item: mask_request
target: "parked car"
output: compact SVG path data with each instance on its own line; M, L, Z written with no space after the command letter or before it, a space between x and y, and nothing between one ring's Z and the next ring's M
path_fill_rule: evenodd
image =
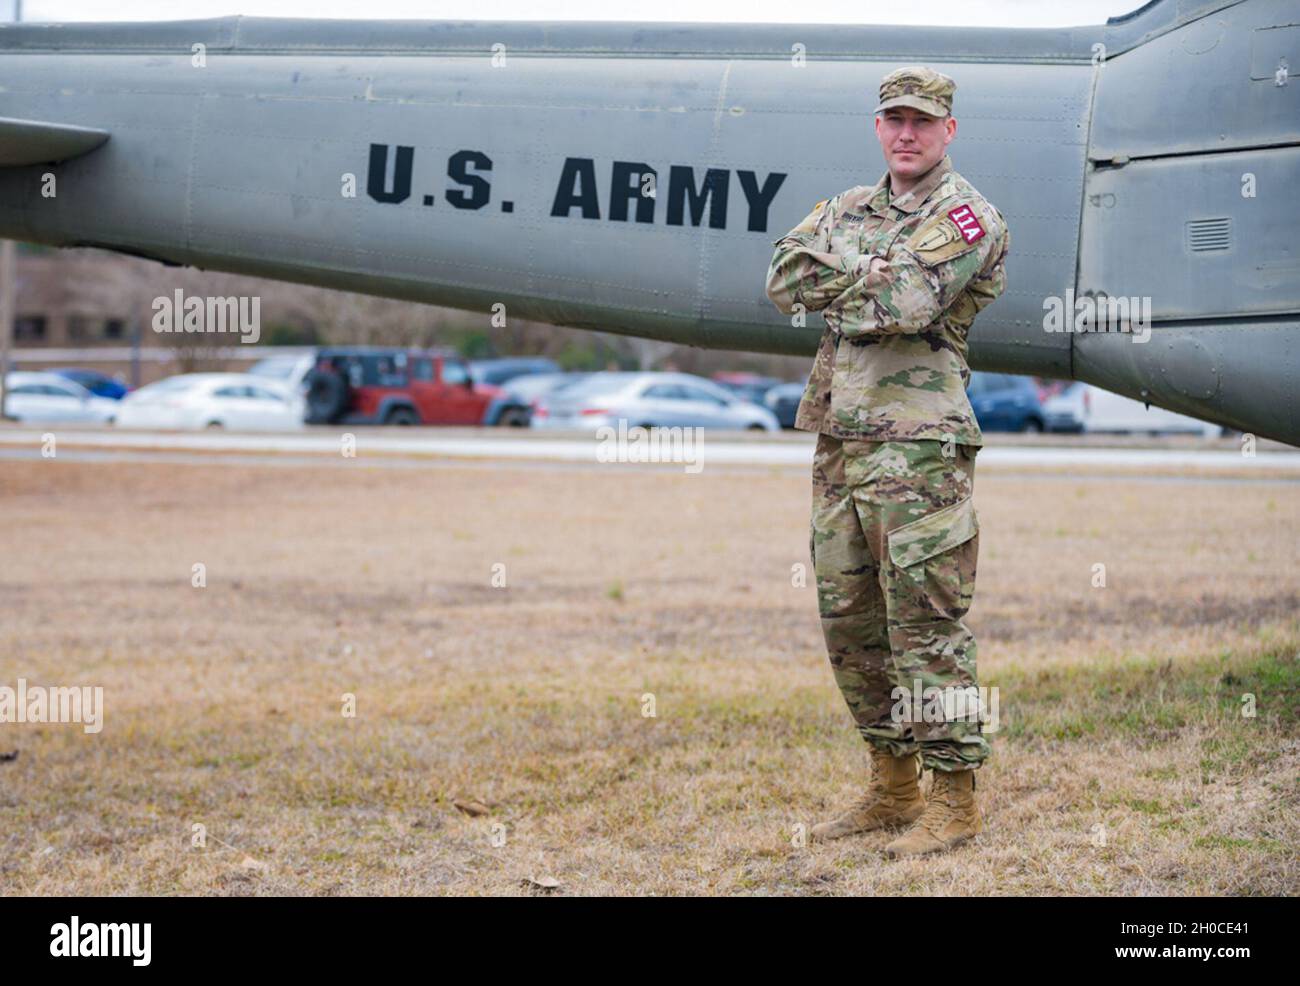
M477 425L483 422L487 408L500 393L500 388L474 382L467 361L451 350L424 350L377 347L333 347L320 349L314 366L306 376L307 422L321 424L363 424L408 425L422 424Z
M712 380L716 383L742 398L756 404L764 404L766 394L773 388L784 383L779 379L746 372L720 372L713 375Z
M296 391L306 394L306 376L316 364L318 355L314 352L294 354L277 354L260 359L251 366L248 371L251 375L267 377L284 383Z
M739 398L709 380L684 373L628 372L598 372L539 400L532 414L532 427L559 429L595 429L602 426L617 427L620 420L627 421L627 427L652 427L695 426L724 429L779 430L779 422L769 410Z
M96 396L80 384L55 373L14 371L5 376L4 388L7 393L6 409L9 417L22 422L39 423L112 423L118 414L119 401Z
M1044 412L1038 396L1038 389L1032 378L995 373L973 372L967 388L969 399L981 431L1040 432L1044 430Z
M227 428L239 430L290 430L302 427L304 404L301 395L283 383L261 376L233 373L194 373L169 377L134 391L120 402L117 423L119 427L191 430L210 428Z
M474 360L470 365L471 374L477 383L500 386L519 377L531 374L549 374L560 372L561 367L552 360L539 357L508 357L494 359Z
M797 411L806 390L806 383L784 383L769 389L764 397L764 404L777 418L782 428L787 429L794 428Z
M78 368L57 368L50 371L80 385L96 396L113 400L121 400L131 389L120 380L98 371Z
M514 378L502 386L502 392L492 403L485 414L483 424L488 425L526 427L530 425L534 405L541 398L588 376L586 372L562 372L554 373L528 374Z
M1221 426L1140 402L1086 383L1075 381L1056 396L1049 399L1043 407L1047 429L1055 432L1167 433L1192 433L1214 438L1222 433Z
M1040 402L1045 405L1048 400L1065 390L1073 381L1035 377L1034 380Z

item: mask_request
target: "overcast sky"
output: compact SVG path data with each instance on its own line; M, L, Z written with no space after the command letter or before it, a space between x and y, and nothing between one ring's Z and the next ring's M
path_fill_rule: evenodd
M345 18L398 18L448 20L601 20L877 24L881 23L1026 27L1101 24L1109 17L1136 9L1144 0L926 0L919 10L913 3L883 3L876 0L824 0L816 5L793 6L788 0L660 0L646 5L615 5L606 0L475 0L469 15L470 4L441 0L293 0L22 0L23 21L166 20L212 17L238 13L259 16ZM15 0L0 0L0 20L11 18Z

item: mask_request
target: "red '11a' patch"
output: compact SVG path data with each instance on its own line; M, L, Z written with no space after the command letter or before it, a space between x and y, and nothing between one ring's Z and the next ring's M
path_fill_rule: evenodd
M948 212L948 216L957 226L966 243L973 243L985 236L986 232L969 205L963 205Z

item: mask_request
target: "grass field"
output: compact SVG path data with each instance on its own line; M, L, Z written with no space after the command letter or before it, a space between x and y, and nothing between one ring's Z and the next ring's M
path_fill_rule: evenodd
M978 786L986 827L976 842L944 857L887 862L881 833L823 846L801 846L793 835L852 799L864 784L867 755L829 674L811 586L792 585L792 566L807 564L809 479L797 471L738 472L536 468L385 470L354 466L273 468L12 461L1 464L0 684L102 685L106 704L103 731L89 736L76 724L0 724L0 804L0 892L7 894L1294 894L1300 890L1300 489L1293 484L1141 481L981 474L976 495L982 528L979 584L970 622L979 639L981 684L999 686L1001 727ZM193 565L206 566L206 587L192 586ZM1093 587L1095 564L1105 565L1106 587Z

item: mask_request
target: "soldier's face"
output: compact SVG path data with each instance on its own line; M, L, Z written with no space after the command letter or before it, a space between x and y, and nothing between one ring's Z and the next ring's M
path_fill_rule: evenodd
M875 118L875 129L890 173L902 179L914 178L928 171L941 160L956 131L956 121L951 116L939 118L909 107L895 107L886 110Z

